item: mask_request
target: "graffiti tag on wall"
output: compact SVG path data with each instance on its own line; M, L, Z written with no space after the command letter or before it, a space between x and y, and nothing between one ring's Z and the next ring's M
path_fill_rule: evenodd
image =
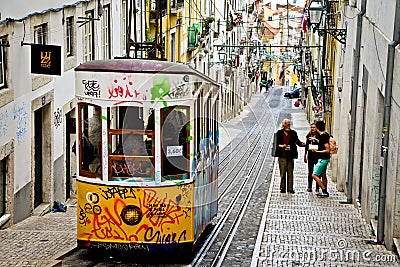
M16 139L18 143L20 143L24 142L26 134L27 134L28 130L28 120L29 118L25 103L23 103L19 106L14 106L13 111L13 118L16 124Z
M58 129L59 125L60 127L62 123L62 112L61 108L57 108L57 109L54 113L54 124L56 129Z

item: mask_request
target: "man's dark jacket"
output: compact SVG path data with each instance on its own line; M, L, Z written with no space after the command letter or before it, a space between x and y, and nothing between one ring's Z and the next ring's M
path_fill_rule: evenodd
M296 131L291 129L289 132L290 136L290 143L289 141L290 146L290 150L286 151L285 151L287 160L288 159L297 159L298 157L297 145L300 146L304 146L300 140L299 139ZM284 143L284 129L279 129L276 134L276 138L274 146L275 146L275 151L274 156L277 157L283 157L284 148L279 147L278 145L283 145Z

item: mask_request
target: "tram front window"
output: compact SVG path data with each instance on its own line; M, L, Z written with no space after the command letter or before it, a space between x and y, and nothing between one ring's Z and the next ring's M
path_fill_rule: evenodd
M102 164L100 155L101 151L101 108L97 106L87 105L80 105L79 115L80 117L80 164L80 171L84 173L83 176L94 177L101 177L102 170L101 165Z
M152 110L139 107L117 107L108 109L110 119L108 128L109 152L109 175L111 180L118 181L142 181L149 182L154 181L155 174L154 173L154 116L151 116ZM153 129L150 129L150 125L153 125Z
M189 136L188 122L189 116L189 108L187 107L172 106L161 109L161 123L162 145L162 176L164 180L180 180L189 178L189 153L190 153L188 136Z

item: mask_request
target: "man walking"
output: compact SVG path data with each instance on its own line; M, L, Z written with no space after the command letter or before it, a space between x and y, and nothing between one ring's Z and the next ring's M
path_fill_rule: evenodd
M278 157L281 181L280 186L280 193L286 193L286 188L288 193L295 193L293 189L293 177L294 163L294 159L298 158L297 146L305 147L305 143L300 141L298 137L297 132L291 128L291 121L288 119L284 119L282 122L280 127L281 129L277 131L276 136L276 145L274 157Z

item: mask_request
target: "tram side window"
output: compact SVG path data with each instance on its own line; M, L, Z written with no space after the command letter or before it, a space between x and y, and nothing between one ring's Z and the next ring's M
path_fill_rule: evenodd
M90 177L101 177L102 170L101 165L102 164L100 154L101 156L101 108L97 106L87 105L80 105L79 115L80 121L80 168L81 172L86 172L82 175Z
M182 107L174 106L163 108L161 111L162 156L162 176L164 180L180 180L189 178L189 155L190 149L188 139L189 107Z

